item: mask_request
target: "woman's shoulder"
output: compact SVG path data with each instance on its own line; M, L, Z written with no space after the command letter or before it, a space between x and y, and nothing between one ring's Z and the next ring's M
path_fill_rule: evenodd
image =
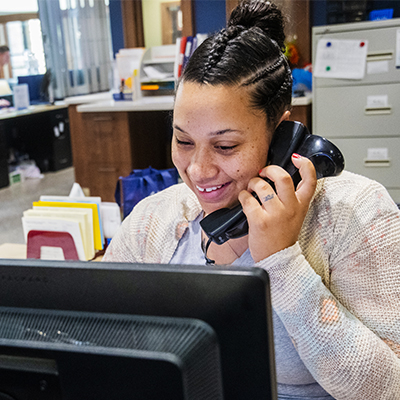
M345 170L341 174L335 177L330 177L323 179L325 182L325 187L328 186L343 185L351 187L356 190L372 186L377 188L378 186L383 187L380 183L376 181L365 176L361 175Z
M329 207L339 209L346 207L352 208L356 206L360 208L375 206L379 204L379 207L386 207L390 209L396 210L397 206L385 187L380 183L370 178L347 171L343 171L340 176L321 179L318 183L316 193L313 199L318 203L329 204Z

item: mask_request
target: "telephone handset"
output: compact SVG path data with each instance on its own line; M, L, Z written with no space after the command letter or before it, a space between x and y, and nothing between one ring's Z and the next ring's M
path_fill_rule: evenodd
M291 157L294 152L311 160L316 169L317 179L330 176L336 176L340 174L344 168L344 159L342 153L333 143L322 137L310 134L307 128L299 122L289 121L283 121L279 125L274 134L270 147L268 157L268 165L278 165L285 169L292 177L295 186L296 188L301 179L299 172L292 162ZM248 233L248 222L240 204L232 209L226 208L215 211L204 218L200 223L201 227L207 235L209 239L208 246L212 241L220 245L230 239L242 237ZM265 177L266 181L275 189L274 183ZM260 201L254 192L254 196Z

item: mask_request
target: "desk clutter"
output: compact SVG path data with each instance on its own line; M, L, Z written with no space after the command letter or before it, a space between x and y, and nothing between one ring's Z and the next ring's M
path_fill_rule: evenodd
M194 36L184 36L176 39L176 44L156 46L146 48L134 48L120 49L116 56L116 61L114 65L114 87L113 100L118 101L124 100L130 101L139 99L147 96L174 95L175 85L193 52L209 35L199 33Z
M32 208L23 212L22 220L23 230L27 247L27 258L32 258L52 260L72 260L89 261L102 254L121 223L120 209L116 203L102 202L100 197L90 196L84 196L79 184L75 183L69 196L41 195L38 201L32 203Z

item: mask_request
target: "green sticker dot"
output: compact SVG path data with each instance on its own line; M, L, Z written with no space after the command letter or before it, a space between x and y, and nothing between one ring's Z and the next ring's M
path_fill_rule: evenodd
M331 69L330 65L329 67L328 65L326 68L326 71L330 71Z

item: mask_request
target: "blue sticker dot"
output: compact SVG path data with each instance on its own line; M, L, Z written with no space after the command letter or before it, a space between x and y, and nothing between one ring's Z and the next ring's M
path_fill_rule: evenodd
M326 46L329 47L332 45L331 42L327 42Z

